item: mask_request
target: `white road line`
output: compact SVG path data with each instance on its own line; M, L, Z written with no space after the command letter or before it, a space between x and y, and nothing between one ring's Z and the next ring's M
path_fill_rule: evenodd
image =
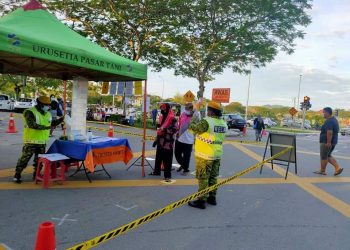
M78 221L75 219L66 219L68 218L70 214L65 214L63 218L50 218L53 220L57 220L59 221L58 226L60 226L66 221Z
M137 205L134 205L128 208L125 207L117 204L114 205L126 211L128 211L132 209L137 207Z

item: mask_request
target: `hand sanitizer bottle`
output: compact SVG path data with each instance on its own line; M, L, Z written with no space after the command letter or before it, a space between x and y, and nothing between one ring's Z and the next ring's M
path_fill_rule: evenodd
M87 135L88 142L89 141L91 141L93 136L92 131L91 133L91 129L89 129Z

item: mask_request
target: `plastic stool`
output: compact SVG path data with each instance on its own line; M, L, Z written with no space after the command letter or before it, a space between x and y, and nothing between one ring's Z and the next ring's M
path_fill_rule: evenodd
M39 180L43 182L43 187L47 189L49 185L49 181L64 181L65 179L64 175L66 171L67 168L64 162L64 160L70 159L64 155L56 153L52 154L39 154L37 170L36 171L35 181L37 184ZM58 176L57 173L57 168L60 168L60 173ZM42 175L41 172L42 168L43 170L44 168L43 173Z

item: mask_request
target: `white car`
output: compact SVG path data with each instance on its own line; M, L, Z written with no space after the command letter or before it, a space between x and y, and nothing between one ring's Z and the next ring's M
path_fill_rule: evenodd
M0 94L0 110L5 110L9 111L14 109L14 103L13 99L11 99L8 95Z
M15 102L14 107L15 111L18 112L24 111L26 109L34 107L36 104L36 103L35 99L24 98L20 98L19 100Z
M345 127L340 129L340 134L344 136L346 135L350 135L350 126Z
M278 124L272 120L273 119L267 118L263 118L265 126L270 127L276 126Z

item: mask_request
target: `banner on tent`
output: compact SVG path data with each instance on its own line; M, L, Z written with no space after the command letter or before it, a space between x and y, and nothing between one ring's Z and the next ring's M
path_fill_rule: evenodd
M142 95L142 82L140 81L135 81L134 83L135 93L133 94L138 95Z
M134 85L132 81L127 81L129 82L125 82L126 87L125 91L125 95L127 96L131 96L133 95L133 91Z
M108 94L109 84L109 82L103 82L102 87L102 94Z
M147 96L146 103L146 112L149 112L150 110L150 96ZM142 101L142 106L141 110L143 113L144 109L144 97Z
M125 86L125 82L118 82L117 95L123 95L124 93Z
M111 82L110 85L110 89L109 94L112 95L116 95L117 89L117 82Z

